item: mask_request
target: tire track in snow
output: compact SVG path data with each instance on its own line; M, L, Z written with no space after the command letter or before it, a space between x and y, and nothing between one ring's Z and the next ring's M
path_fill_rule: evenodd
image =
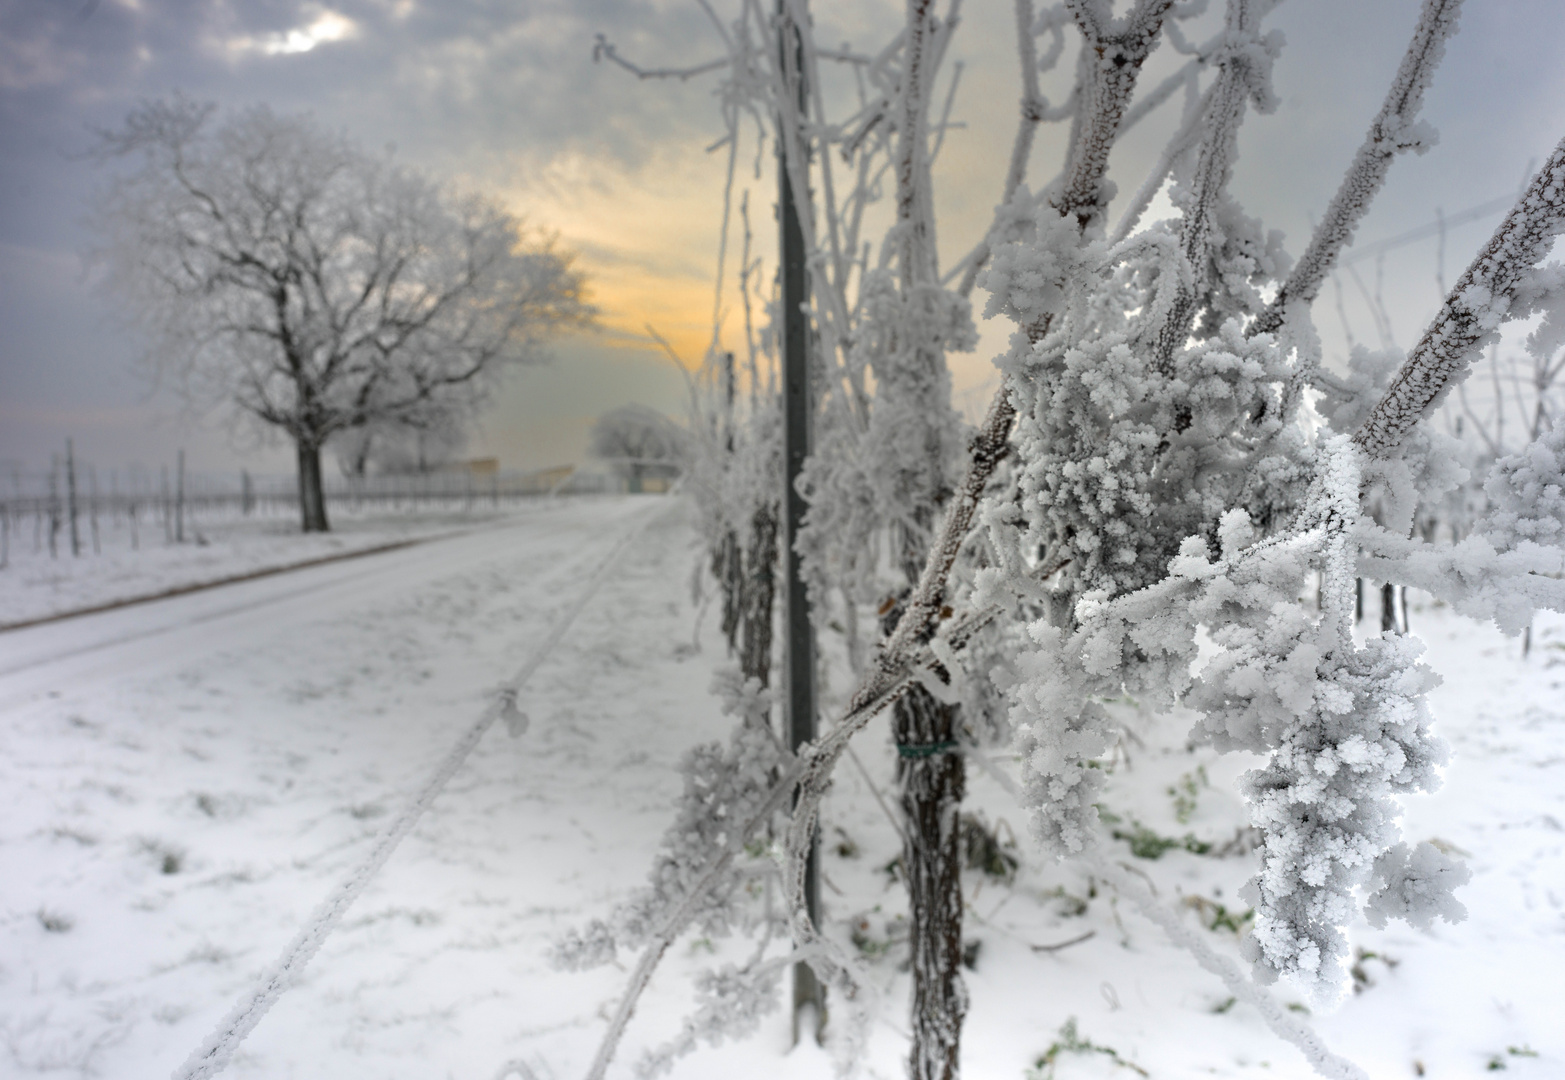
M371 851L342 879L258 982L176 1072L174 1080L207 1080L223 1071L236 1051L281 995L295 983L342 918L463 764L496 720L504 720L514 738L526 730L528 717L517 708L520 691L551 653L636 540L668 508L667 504L641 510L639 519L618 538L573 602L553 620L548 632L513 676L489 695L490 701L477 720L470 724L388 827L381 833Z

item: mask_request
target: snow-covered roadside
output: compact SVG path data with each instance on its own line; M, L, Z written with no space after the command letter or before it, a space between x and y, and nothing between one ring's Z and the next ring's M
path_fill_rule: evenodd
M540 498L538 506L500 512L476 511L469 513L428 512L338 515L329 534L300 534L296 521L282 518L233 518L192 528L186 543L174 544L148 528L135 549L130 546L128 531L121 526L105 534L97 555L86 541L82 556L72 557L68 543L60 544L57 558L22 535L12 538L8 565L0 570L0 628L54 616L144 598L239 577L480 527L486 524L537 511L548 504Z
M510 672L633 515L661 499L581 503L467 552L441 573L313 615L258 611L241 636L215 624L204 647L128 673L69 681L0 717L0 1074L166 1077L281 947L476 709L482 689ZM679 783L673 767L686 746L725 730L705 687L722 654L711 617L694 639L688 584L695 551L678 514L657 521L522 697L533 727L519 742L492 732L295 988L262 1023L229 1074L238 1077L492 1077L501 1062L520 1058L543 1080L581 1076L625 976L613 967L567 976L548 969L543 953L559 931L606 911L642 880ZM1519 1076L1557 1075L1565 1049L1552 1021L1565 936L1565 783L1564 622L1541 622L1532 659L1520 662L1518 645L1440 611L1414 609L1414 623L1447 679L1435 707L1458 756L1444 790L1409 804L1407 834L1473 851L1468 923L1424 933L1356 927L1354 938L1381 957L1361 964L1368 984L1335 1014L1314 1019L1332 1046L1379 1076L1477 1076L1495 1059ZM1303 1061L1126 905L1075 869L1038 865L1014 806L995 783L972 771L973 805L1023 834L1016 886L970 877L969 939L979 941L963 1055L968 1076L1019 1079L1074 1015L1080 1036L1159 1077L1310 1075ZM1112 773L1104 805L1160 835L1226 841L1241 816L1228 782L1247 763L1187 752L1177 723L1147 726ZM902 894L881 869L896 852L896 837L861 776L844 769L826 805L825 904L839 934L862 916L867 943L893 937ZM1179 899L1200 896L1241 917L1233 896L1251 861L1171 850L1152 861L1115 849L1191 921L1214 918ZM787 1022L778 1015L753 1039L683 1060L678 1077L820 1077L830 1068L812 1046L787 1055ZM680 942L638 1012L614 1075L628 1075L642 1048L668 1039L688 1005L687 973L725 953L724 943ZM888 995L869 1047L871 1076L902 1076L907 983L893 948L871 968ZM1101 1052L1059 1054L1058 1077L1135 1075ZM883 725L862 737L859 754L884 790L892 772ZM1181 823L1166 789L1194 775L1193 807ZM1209 939L1231 952L1235 936L1219 922ZM1090 932L1093 938L1055 952L1033 951Z

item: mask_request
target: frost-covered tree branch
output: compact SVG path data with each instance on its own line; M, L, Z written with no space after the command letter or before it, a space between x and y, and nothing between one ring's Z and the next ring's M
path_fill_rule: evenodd
M1065 0L1065 5L1085 39L1083 102L1077 116L1082 122L1068 154L1072 167L1053 205L1062 217L1076 216L1079 229L1091 227L1106 202L1101 187L1110 152L1119 135L1121 124L1146 58L1156 45L1172 0L1138 0L1121 20L1111 20L1109 5L1098 0Z
M1502 224L1457 281L1441 309L1395 377L1389 389L1353 436L1355 444L1373 459L1393 454L1413 429L1464 375L1474 355L1493 338L1500 323L1527 312L1523 287L1537 263L1565 227L1565 143L1559 143Z
M1237 150L1237 134L1247 101L1254 101L1260 111L1269 113L1276 104L1270 85L1270 66L1281 46L1277 39L1264 40L1255 33L1257 22L1248 0L1230 0L1220 73L1202 110L1205 135L1190 185L1189 203L1185 208L1180 237L1182 252L1197 291L1205 285L1213 220L1219 209L1219 202L1227 188ZM1168 371L1175 349L1185 344L1196 299L1194 290L1180 289L1154 341L1156 366Z
M1417 119L1425 93L1444 54L1446 41L1455 33L1462 0L1425 0L1415 32L1385 99L1339 187L1302 256L1265 311L1251 324L1250 333L1273 333L1282 325L1289 304L1297 300L1312 303L1343 247L1352 242L1355 228L1379 191L1395 155L1411 149L1423 154L1436 140L1432 126Z

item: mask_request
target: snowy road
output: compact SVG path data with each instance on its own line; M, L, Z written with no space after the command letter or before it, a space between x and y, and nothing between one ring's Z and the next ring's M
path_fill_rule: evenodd
M624 512L622 506L597 503L562 504L548 503L498 524L384 553L349 559L0 634L0 710L37 694L90 679L142 673L190 662L210 652L257 647L272 637L318 621L323 614L337 615L420 588L444 577L513 559L535 562L534 575L566 562L592 534Z
M0 635L0 1075L166 1076L297 928L415 782L480 708L484 689L510 674L629 526L656 514L646 546L630 553L521 701L538 722L521 745L492 733L294 991L263 1024L232 1068L232 1076L445 1075L456 1061L487 1077L507 1055L549 975L539 954L577 908L558 902L578 890L606 900L637 881L622 864L591 868L591 850L655 839L676 784L672 761L716 710L639 748L627 736L650 715L678 717L705 689L707 672L689 672L688 537L677 502L643 498L545 504L506 523L404 549ZM588 1023L599 997L554 1000L554 1026ZM648 781L608 783L625 762L650 764ZM503 1026L488 1011L490 1002L509 1002ZM628 830L614 827L629 808L642 821ZM353 1061L347 1071L317 1068L325 1060ZM534 848L518 865L519 838ZM408 1062L442 1062L435 1073ZM611 992L611 974L592 993Z

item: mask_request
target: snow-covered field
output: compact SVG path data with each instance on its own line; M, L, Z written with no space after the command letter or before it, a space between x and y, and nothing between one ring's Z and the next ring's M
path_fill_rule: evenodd
M262 1022L228 1072L237 1078L492 1078L503 1062L520 1059L542 1080L581 1077L625 979L623 967L561 975L544 958L558 934L606 911L641 882L680 783L673 766L691 743L720 737L727 726L706 688L724 653L711 615L697 629L689 591L696 544L678 500L631 497L546 504L485 528L393 551L0 635L0 1076L167 1077L275 956L480 707L484 690L511 673L619 536L645 514L655 519L521 697L532 728L517 741L492 731L293 988ZM1427 933L1355 926L1361 986L1334 1014L1310 1018L1332 1047L1379 1077L1464 1077L1504 1068L1519 1076L1565 1076L1565 694L1565 621L1538 621L1531 658L1495 632L1415 603L1411 619L1446 681L1434 703L1455 754L1443 791L1408 802L1405 832L1469 853L1468 922ZM971 770L972 805L1022 836L1014 885L971 874L968 937L978 943L963 1052L966 1076L1022 1080L1073 1016L1080 1039L1109 1050L1056 1053L1057 1077L1100 1077L1309 1076L1302 1058L1107 888L1034 855L1015 807L993 779ZM1233 894L1250 872L1231 778L1252 763L1185 749L1182 725L1135 723L1104 798L1123 830L1213 843L1213 852L1116 850L1217 947L1233 954L1244 907ZM872 1077L902 1076L907 985L896 942L902 894L884 870L898 840L863 777L845 768L825 806L825 906L835 934L857 933L886 996L866 1064ZM678 1077L823 1077L831 1066L812 1044L790 1051L787 1018L776 1014L752 1040L699 1051L676 1066ZM689 975L731 948L689 939L676 946L641 1005L612 1075L628 1075L642 1049L668 1039L689 1007ZM862 737L858 752L881 790L889 792L893 756L882 724Z
M82 525L82 555L72 556L68 537L58 537L54 556L38 535L37 520L25 520L12 537L6 566L0 570L0 628L107 604L140 599L237 577L471 529L506 516L500 512L479 511L472 513L423 513L335 514L332 533L300 535L297 517L227 517L190 525L185 543L175 543L145 522L134 539L123 520L105 521L96 552L86 526Z

